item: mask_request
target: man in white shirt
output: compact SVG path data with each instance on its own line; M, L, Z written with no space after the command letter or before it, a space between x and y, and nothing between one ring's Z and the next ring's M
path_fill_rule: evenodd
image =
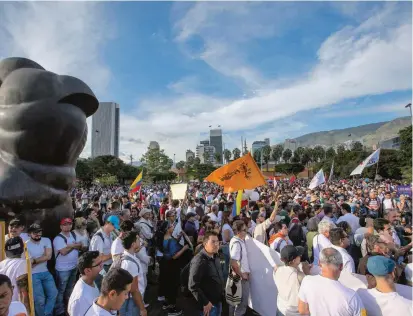
M327 221L321 221L318 225L318 234L313 237L313 255L314 257L313 264L318 265L319 255L320 253L324 248L331 247L331 243L329 239L329 231L336 226L332 223Z
M57 291L54 279L52 275L48 270L47 263L52 257L52 245L49 238L42 237L42 229L40 225L35 223L28 228L28 231L30 238L26 243L27 250L32 261L32 270L33 292L36 316L52 316L58 292Z
M137 232L131 231L123 234L122 239L122 243L125 249L119 261L115 262L114 265L122 268L128 271L132 275L133 279L130 291L130 297L125 301L120 310L120 315L126 315L147 316L147 312L144 305L143 298L143 294L145 291L145 284L143 276L143 271L139 261L136 256L136 253L140 250L141 246L140 239Z
M98 251L87 251L80 256L78 262L78 269L81 275L74 288L70 297L68 305L68 310L69 316L73 316L84 315L99 295L99 291L94 281L99 274L102 268L102 262Z
M0 274L0 315L9 316L28 316L27 310L23 303L16 301L12 301L13 292L13 288L12 283L10 279L7 275Z
M257 224L254 229L253 238L257 240L266 245L268 245L267 236L267 230L274 222L278 222L281 220L281 216L277 216L278 208L278 202L276 202L273 211L268 219L266 219L266 215L265 208L261 208L256 220ZM278 195L276 195L277 199Z
M245 314L247 309L249 297L249 280L250 270L247 252L245 242L245 238L247 234L247 228L245 224L242 220L238 220L233 223L233 228L235 235L230 241L230 256L231 260L230 263L233 273L234 273L241 277L242 291L242 296L240 304L234 307L230 305L230 315L241 316Z
M100 289L104 273L108 271L112 263L112 256L111 252L112 240L111 234L115 229L119 229L119 218L115 215L111 215L106 219L105 223L95 234L92 238L90 243L89 250L92 251L99 251L101 259L103 263L103 270L97 278L95 282L99 289Z
M344 202L341 206L342 211L344 215L339 218L336 223L337 224L343 221L346 221L349 225L351 227L352 235L354 235L357 229L360 228L359 220L361 220L358 217L351 213L351 208L349 204L345 203Z
M140 237L146 241L148 241L152 239L154 235L154 230L152 222L150 220L152 212L150 209L144 208L140 211L139 216L141 217L139 221L135 225L139 228L140 236Z
M23 242L26 242L29 238L28 234L23 232L24 228L24 225L21 220L17 219L12 219L14 220L11 220L8 227L8 231L9 233L5 235L5 241L6 241L10 238L19 236L22 238Z
M332 205L328 204L326 204L323 206L324 216L322 219L322 221L326 221L330 223L334 224L333 219L333 209Z
M368 259L367 266L369 273L373 275L376 281L376 287L371 289L359 289L357 292L360 296L367 311L367 315L413 315L412 301L408 300L397 293L396 291L394 279L395 279L395 269L396 265L395 261L385 257L377 255L378 256L373 256Z
M299 293L298 311L302 315L343 316L365 316L366 314L362 301L356 292L346 287L338 281L341 273L343 264L341 255L335 248L324 248L320 254L320 260L321 275L307 276L302 281Z
M349 237L345 231L341 228L340 227L338 228L334 228L330 230L330 234L329 235L332 245L331 247L335 249L341 254L343 262L343 271L346 271L350 273L355 273L355 264L353 259L349 254L346 249L350 246L350 242Z
M133 230L134 229L134 225L132 221L128 220L124 221L120 224L120 233L118 237L114 240L112 244L111 249L112 260L115 261L117 260L118 256L120 256L124 251L125 250L122 244L122 238L125 233Z
M79 251L82 247L82 243L76 241L76 235L71 231L72 227L72 219L68 218L63 218L60 223L61 233L54 238L53 243L56 261L55 270L56 268L56 275L58 291L55 308L55 316L65 315L65 304L69 299L76 281L76 268L78 259Z
M6 259L0 262L0 273L8 276L11 281L12 286L14 287L13 291L12 300L17 302L19 299L19 290L17 284L17 280L24 277L24 275L27 275L27 266L26 259L22 259L22 255L24 251L24 245L23 241L21 237L17 236L18 237L13 237L7 240L4 247L6 256Z
M121 268L111 268L103 279L101 288L100 295L87 310L84 316L113 316L117 314L116 312L120 310L125 301L128 297L130 292L133 279L132 275L127 271Z

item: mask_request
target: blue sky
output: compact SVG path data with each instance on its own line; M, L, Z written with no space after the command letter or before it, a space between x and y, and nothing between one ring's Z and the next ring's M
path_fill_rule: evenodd
M182 160L186 149L195 149L197 143L208 131L208 125L221 125L224 131L224 141L228 149L239 146L241 136L246 137L249 143L268 137L274 143L315 131L335 129L388 120L409 114L404 105L411 101L412 87L412 3L356 2L161 2L110 2L46 3L0 3L0 57L23 56L33 59L51 71L77 76L90 85L101 101L115 101L121 105L121 151L125 157L131 153L138 160L151 140L157 140L171 157L174 153ZM87 156L90 152L90 138L82 155Z

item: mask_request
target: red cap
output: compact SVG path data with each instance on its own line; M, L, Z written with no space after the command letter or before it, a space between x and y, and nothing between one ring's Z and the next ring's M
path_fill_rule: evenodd
M64 218L60 221L60 225L64 225L64 224L68 223L72 224L73 222L71 218Z

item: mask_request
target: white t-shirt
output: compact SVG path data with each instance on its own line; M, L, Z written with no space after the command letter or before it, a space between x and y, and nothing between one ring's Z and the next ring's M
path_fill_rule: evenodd
M310 314L316 316L363 316L365 315L362 301L356 292L344 286L338 281L327 278L320 275L316 275L314 276L306 276L303 280L299 292L299 299L303 302L309 305Z
M74 230L74 232L76 236L76 241L82 243L83 247L88 247L89 245L89 237L86 231L83 235L78 232L79 231Z
M132 260L136 263L134 263L128 260L122 260L121 264L121 268L125 269L126 270L134 277L138 277L138 287L141 294L143 297L145 290L145 283L143 274L143 270L138 258L136 256L132 255L126 251L124 251L123 255L133 259Z
M110 311L112 312L107 311L96 304L96 300L95 300L90 308L89 308L84 316L115 316L117 315L117 311Z
M278 290L277 303L277 307L280 312L284 315L293 316L300 315L298 311L298 295L301 281L300 283L298 272L295 268L287 266L279 266L275 272L274 277L274 281L276 285Z
M30 237L26 232L25 234L24 232L19 235L22 239L24 243L25 242L30 239ZM10 240L10 238L9 234L6 234L5 236L5 240L6 242L9 238Z
M404 270L405 272L406 280L411 283L412 282L413 268L413 263L408 263L405 268Z
M229 238L230 241L231 239L234 235L234 233L230 225L226 223L225 223L222 228L222 233L221 233L223 244L227 243L224 240L224 231L228 230L229 232L229 236L230 240Z
M363 241L364 237L364 235L368 232L368 228L364 227L361 227L357 229L354 234L354 238L355 244L359 247L360 247Z
M393 315L400 316L409 315L413 315L412 301L409 300L401 296L396 292L386 293L379 292L376 288L371 289L358 289L357 292L359 296L360 296L365 307L368 315L381 316Z
M281 251L287 244L289 245L293 245L292 241L288 239L288 242L283 239L281 237L277 237L270 245L270 249L271 248L276 251L277 246L280 254L281 252Z
M0 262L0 274L2 274L6 275L10 278L11 282L11 283L14 287L12 299L12 301L17 301L19 300L18 293L18 288L16 284L17 278L25 274L27 274L27 264L25 259L20 259L22 258L13 259L7 258Z
M343 260L343 270L347 271L350 273L355 273L355 264L353 259L348 253L345 249L334 245L330 246L340 252L341 255Z
M99 253L101 253L105 255L111 254L112 239L110 235L106 235L102 228L97 231L102 234L103 238L103 241L101 237L96 234L92 237L89 248L90 251L99 251ZM112 259L109 259L102 264L107 265L113 264L112 263Z
M337 224L344 221L348 223L351 228L352 232L353 235L359 227L360 229L359 218L353 214L349 213L347 213L339 218L336 223Z
M331 247L332 245L329 239L323 235L322 234L318 234L313 237L313 251L314 259L313 264L318 265L320 252L325 248Z
M111 253L112 257L118 255L122 254L124 251L125 250L122 244L122 240L118 237L113 241L111 248Z
M248 259L246 247L245 242L246 241L242 240L236 236L234 236L230 241L230 258L237 261L240 261L241 272L244 273L250 273L250 269Z
M23 303L22 303L19 301L12 301L9 307L9 311L8 316L28 316L28 314L26 308Z
M44 255L45 249L52 249L52 247L50 239L45 237L42 237L39 242L36 242L31 239L30 239L26 242L26 246L28 250L30 258L36 259L41 257ZM47 265L47 261L34 265L32 268L32 274L34 274L48 271Z
M99 295L99 290L95 284L94 288L87 284L80 278L73 289L72 293L69 300L68 307L68 312L70 316L84 315L88 309Z
M75 244L77 240L75 240L70 232L68 235L65 235L67 241L67 245L64 239L60 236L56 236L53 241L53 245L56 259L56 264L55 269L58 271L69 271L75 269L77 265L78 259L78 255L79 253L77 249L74 249L66 255L58 254L58 251L64 248L68 245Z
M218 218L215 214L216 213L211 212L206 215L213 221L217 223L219 223L219 219Z

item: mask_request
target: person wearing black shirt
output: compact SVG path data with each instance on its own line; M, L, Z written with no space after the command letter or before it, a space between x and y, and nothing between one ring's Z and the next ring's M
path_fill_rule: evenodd
M188 286L189 290L193 295L197 302L199 307L202 311L202 315L217 316L221 316L222 306L222 302L224 283L223 275L219 257L217 255L219 248L219 244L218 233L211 231L207 231L204 236L203 243L204 248L191 260Z

